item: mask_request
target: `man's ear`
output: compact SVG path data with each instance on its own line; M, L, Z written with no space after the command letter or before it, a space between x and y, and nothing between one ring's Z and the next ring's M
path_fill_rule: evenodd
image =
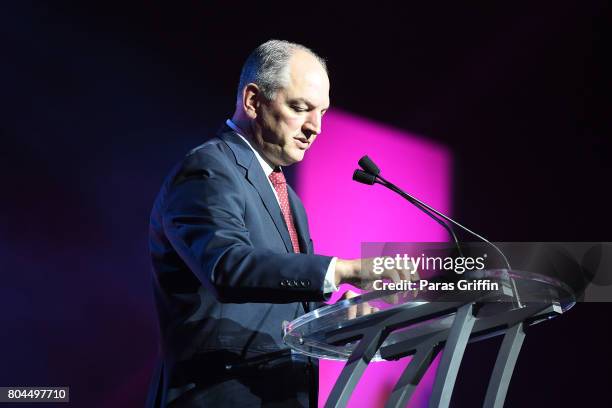
M257 85L253 83L249 83L245 87L243 91L242 106L245 113L250 119L256 119L261 97L261 90Z

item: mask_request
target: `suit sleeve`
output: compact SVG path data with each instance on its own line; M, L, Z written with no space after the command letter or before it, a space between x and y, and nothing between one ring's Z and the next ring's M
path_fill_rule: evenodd
M162 223L167 238L180 257L203 284L210 289L221 302L241 303L250 302L283 303L302 301L318 301L324 299L323 289L325 273L332 257L306 254L280 253L258 247L251 242L244 220L245 198L241 191L240 180L217 159L207 156L206 167L182 172L169 186L162 211Z

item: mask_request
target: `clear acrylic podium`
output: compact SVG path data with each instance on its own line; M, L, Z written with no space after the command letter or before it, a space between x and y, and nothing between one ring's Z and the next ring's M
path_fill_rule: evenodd
M553 278L533 273L503 269L476 271L455 277L437 278L429 281L454 282L454 290L423 290L416 293L404 292L374 291L315 310L284 326L284 341L297 352L318 358L347 361L325 404L326 408L345 406L369 362L398 359L407 356L413 357L397 382L386 404L386 408L406 406L423 375L438 353L442 353L430 400L430 407L448 407L466 344L499 335L504 335L489 382L483 407L503 407L508 386L525 336L526 328L564 313L575 304L574 294L568 286ZM497 284L497 288L480 290L458 290L458 279L469 282L486 281Z

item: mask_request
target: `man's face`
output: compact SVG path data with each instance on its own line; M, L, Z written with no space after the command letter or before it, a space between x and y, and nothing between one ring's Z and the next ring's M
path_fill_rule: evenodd
M297 51L291 58L289 66L289 81L287 86L283 89L278 90L274 99L270 101L263 100L259 106L253 126L255 140L262 153L271 164L285 166L293 164L302 160L306 151L311 145L321 131L322 117L329 107L329 80L324 69L314 57L304 51Z

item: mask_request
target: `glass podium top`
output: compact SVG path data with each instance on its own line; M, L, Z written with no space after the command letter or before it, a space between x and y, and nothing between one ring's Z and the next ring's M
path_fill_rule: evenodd
M470 303L474 304L474 315L476 319L470 341L475 341L503 333L508 326L521 322L531 325L550 319L570 309L575 303L574 293L569 287L560 281L550 277L533 273L506 269L474 271L451 277L431 279L425 284L416 283L420 289L412 291L400 291L376 290L320 308L302 316L284 326L284 342L299 353L319 358L344 361L348 359L365 331L374 326L385 327L391 332L385 340L372 361L391 360L410 355L421 342L438 340L443 342L453 322L457 308Z

